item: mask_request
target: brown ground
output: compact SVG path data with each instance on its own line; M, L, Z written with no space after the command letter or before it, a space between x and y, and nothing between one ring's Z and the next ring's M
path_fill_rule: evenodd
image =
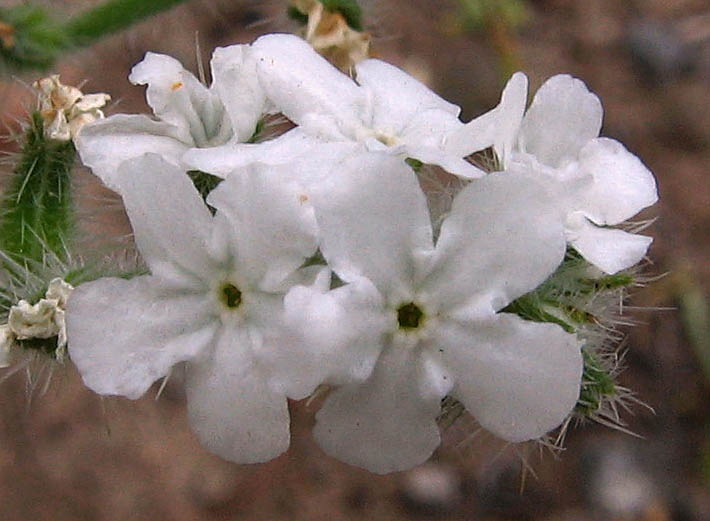
M603 134L620 139L656 173L662 201L642 216L658 218L649 231L654 237L649 274L670 274L635 295L634 305L674 308L660 311L641 310L633 315L641 324L629 332L627 367L621 381L656 410L655 416L639 406L628 427L645 437L641 440L595 425L571 430L562 458L529 456L538 479L529 478L521 494L519 450L502 448L484 436L468 441L472 428L466 420L446 433L443 447L428 466L383 478L348 466L324 456L308 437L313 415L304 404L293 404L293 442L290 452L265 465L239 466L222 461L202 450L186 424L183 396L177 384L170 385L157 403L151 395L137 402L99 398L84 388L72 367L57 371L48 392L29 403L23 374L2 383L0 399L0 520L309 520L391 520L408 519L580 521L598 519L665 521L710 519L710 388L692 346L709 345L707 336L694 344L689 341L699 322L690 319L706 305L710 281L710 194L705 176L710 164L710 5L701 0L597 0L528 0L528 21L515 31L492 24L484 31L454 31L450 22L454 1L388 0L368 3L377 54L430 80L432 86L471 116L493 106L500 94L500 50L529 74L533 88L554 73L567 72L580 77L602 98L606 113ZM141 89L129 85L125 76L146 50L169 53L194 68L194 33L198 31L206 61L213 45L249 41L259 34L285 27L280 2L196 0L86 51L71 56L57 66L67 83L88 80L86 90L111 92L121 112L145 111ZM3 117L21 113L29 98L22 87L2 80L0 102ZM655 27L674 32L679 51L666 61L653 48ZM97 217L91 229L122 231L125 221L115 222L115 211L110 223ZM77 2L52 2L58 11ZM650 66L639 66L641 56L649 55ZM81 190L94 192L97 188L84 181Z

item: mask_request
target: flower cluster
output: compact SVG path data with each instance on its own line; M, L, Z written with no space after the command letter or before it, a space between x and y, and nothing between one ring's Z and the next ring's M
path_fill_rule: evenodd
M330 391L316 417L315 439L329 455L379 473L401 470L426 461L441 441L437 421L444 397L456 398L486 430L511 443L537 439L565 422L578 401L583 371L584 340L555 323L529 320L504 309L542 284L556 271L571 248L607 275L634 265L644 256L651 239L613 228L656 200L655 179L639 160L616 141L598 137L603 109L582 82L565 75L552 77L540 88L526 112L527 80L520 72L511 78L496 108L466 123L459 119L460 110L396 67L375 59L361 60L350 77L334 67L297 36L265 35L251 44L216 49L211 64L213 84L207 88L171 57L149 53L128 78L144 86L154 115L115 115L85 126L76 141L81 160L122 197L149 274L130 278L104 278L78 286L67 305L69 351L87 386L101 394L138 398L179 364L184 369L190 423L204 444L219 456L241 463L266 461L286 451L289 443L288 399L304 399L325 385ZM458 191L443 215L434 213L421 186L425 174L460 179ZM277 113L288 119L293 127L267 140L259 135L264 121ZM215 179L213 189L201 192L195 186L199 176ZM484 151L494 158L486 169L470 156Z

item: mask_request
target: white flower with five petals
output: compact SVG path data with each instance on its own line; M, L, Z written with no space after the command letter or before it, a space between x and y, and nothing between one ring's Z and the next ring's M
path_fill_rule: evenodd
M70 354L86 385L97 393L138 398L158 379L167 375L175 365L185 361L188 412L193 429L208 449L226 459L242 463L268 461L287 449L289 442L289 419L286 396L268 385L271 378L290 383L289 377L274 374L275 364L265 354L287 359L300 357L283 338L283 296L292 285L305 282L310 274L298 267L316 251L314 211L299 197L299 191L284 182L276 183L257 168L222 183L210 194L209 203L218 210L214 218L187 176L155 154L149 154L124 162L115 177L133 227L136 243L151 273L131 279L105 278L78 286L68 303L67 318ZM279 362L278 367L289 367L288 363Z
M234 143L209 149L191 149L184 160L193 167L224 177L238 167L250 162L287 163L298 155L317 153L317 147L324 142L361 143L372 151L383 151L403 158L414 158L424 163L438 165L455 175L470 178L481 177L485 173L464 159L468 155L492 145L493 131L491 118L463 123L458 119L460 108L444 100L414 78L390 64L375 59L363 60L355 66L355 80L344 74L316 52L306 41L293 35L275 34L264 36L255 41L251 47L260 84L269 100L271 109L282 113L299 126L276 139L256 145L238 145Z
M505 170L526 170L557 190L556 203L565 208L565 227L569 243L590 262L605 272L612 274L634 265L642 259L651 243L652 238L608 227L622 223L657 201L658 195L654 176L638 158L617 141L599 136L603 112L599 98L588 90L582 81L567 75L557 75L547 80L537 92L529 108L525 110L527 98L527 79L523 73L516 73L506 85L499 106L481 117L496 122L490 126L495 129L494 148Z
M423 193L405 163L382 153L371 153L336 164L328 177L311 195L322 236L321 251L333 270L347 284L331 291L301 285L291 290L285 299L288 321L294 329L301 323L301 334L319 357L325 346L341 360L337 370L321 376L326 383L345 384L332 392L316 416L315 438L325 451L341 460L380 473L402 470L425 461L441 441L436 421L443 396L450 395L460 400L482 426L503 439L516 442L537 438L561 424L578 400L583 365L579 340L556 325L530 322L499 310L537 286L559 266L565 252L565 237L558 213L550 203L544 189L532 179L511 174L492 174L467 186L458 194L434 247L430 219Z
M188 149L215 147L231 141L246 142L253 136L259 120L266 110L266 102L257 80L248 45L236 45L215 49L211 62L213 83L209 89L172 57L150 52L132 70L129 79L134 84L147 86L147 101L154 113L155 119L144 115L117 114L85 127L77 141L77 148L84 163L109 187L116 188L115 178L118 167L123 161L149 153L157 153L170 163L183 168L182 157Z

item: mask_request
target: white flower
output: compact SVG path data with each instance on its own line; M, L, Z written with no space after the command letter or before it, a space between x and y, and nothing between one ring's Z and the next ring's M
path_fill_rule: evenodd
M450 395L461 401L482 426L507 441L517 442L537 438L561 424L578 400L583 365L579 341L556 325L530 322L500 310L513 300L538 286L557 268L565 253L565 239L560 217L540 185L527 177L508 173L493 174L471 183L458 194L434 247L426 200L410 169L399 160L377 152L352 158L334 166L330 175L311 195L322 236L321 250L328 263L346 285L328 292L316 287L296 287L286 296L286 312L292 328L302 323L301 333L318 356L326 349L341 360L337 370L324 369L324 382L345 384L330 395L316 417L315 438L326 452L344 461L380 473L404 469L425 461L441 441L436 421L443 396Z
M303 282L307 274L297 268L316 251L314 212L291 185L276 181L256 168L222 183L211 193L208 202L218 210L214 218L187 176L155 154L148 154L124 163L115 177L134 230L136 243L152 274L131 279L105 278L79 286L70 300L67 315L70 354L88 387L101 394L121 395L134 399L140 397L154 381L167 375L175 364L185 361L188 408L191 425L207 448L224 458L241 463L268 461L287 449L289 441L289 419L286 396L268 386L273 374L270 355L289 360L301 356L282 339L283 294L294 284Z
M566 230L569 243L590 262L605 272L612 274L637 263L644 257L652 238L606 227L622 223L658 200L655 178L639 159L615 140L599 137L603 111L598 97L590 92L582 81L566 75L557 75L548 80L540 87L526 113L527 79L523 73L516 73L505 88L500 105L483 117L496 121L495 149L505 169L524 169L540 177L541 181L554 185L558 191L557 202L565 207Z
M480 177L485 173L462 158L492 145L492 119L474 120L465 126L458 118L460 108L442 99L428 88L398 68L376 59L364 60L356 65L356 82L341 72L322 57L305 41L292 35L276 34L261 37L252 44L251 49L256 60L258 77L273 110L278 111L300 126L267 143L238 148L232 144L207 150L191 150L183 159L190 165L216 175L225 176L237 167L252 161L265 161L272 164L288 162L298 154L311 153L323 142L353 142L365 144L372 151L385 151L403 158L411 157L428 164L438 165L452 173L464 177Z
M111 98L107 93L83 94L78 88L62 84L59 79L59 75L52 75L34 82L34 86L39 92L39 109L45 124L45 134L47 138L62 141L76 140L82 128L87 124L103 118L104 116L101 110Z
M208 89L191 73L185 70L177 60L168 56L149 52L132 70L128 80L135 84L148 86L146 96L156 118L140 115L115 115L87 127L76 144L82 160L107 186L115 188L115 177L118 166L126 159L137 157L145 153L157 153L170 163L182 168L181 156L190 148L219 146L230 141L245 142L251 138L266 107L264 97L258 85L253 63L249 57L249 45L236 45L215 49L211 62L213 83Z

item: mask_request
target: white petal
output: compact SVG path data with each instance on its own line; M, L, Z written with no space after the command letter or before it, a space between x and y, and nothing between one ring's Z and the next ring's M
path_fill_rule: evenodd
M192 359L211 343L216 329L214 319L209 316L210 304L204 294L184 294L163 290L154 277L144 276L129 280L106 278L80 285L73 293L67 304L66 321L70 357L80 372L86 385L99 394L120 395L133 399L140 397L154 381L168 374L173 364Z
M479 312L488 313L503 307L516 298L538 286L554 271L563 259L566 245L561 216L542 186L529 176L510 172L501 172L473 181L456 196L449 216L444 221L438 241L432 270L422 291L446 310L458 313L468 309L475 314Z
M413 172L402 160L380 153L369 153L353 156L334 168L332 173L313 194L313 201L322 235L321 249L331 268L345 281L352 281L362 277L370 279L386 299L411 298L411 291L418 272L416 253L432 250L432 232L425 198Z
M83 164L89 167L109 188L116 189L116 171L122 162L149 152L158 154L173 165L180 165L180 158L189 146L182 141L177 127L167 123L153 120L143 115L116 115L105 119L96 121L83 127L75 142Z
M598 225L618 224L632 217L645 208L655 203L658 198L656 183L653 175L637 157L624 148L622 144L614 140L606 138L599 138L591 141L581 150L579 159L581 172L591 175L593 179L593 185L583 192L580 204L575 210L581 210Z
M311 204L298 185L280 178L267 165L255 164L239 175L231 176L210 193L207 201L226 217L231 229L234 263L238 267L240 275L264 291L272 289L288 277L309 257L315 253L317 246L317 227Z
M314 438L325 452L347 463L381 474L404 470L426 461L440 442L439 431L435 420L440 411L441 392L431 392L438 387L425 382L431 372L424 367L424 361L415 350L399 349L394 346L387 349L380 358L370 379L364 383L347 385L333 392L316 415L317 422L313 432Z
M497 107L482 115L472 120L463 127L452 133L447 139L446 146L448 150L463 157L480 150L493 146L500 159L505 163L509 156L513 145L517 137L527 101L527 93L528 83L527 78L522 72L517 72L508 81L501 95L501 99Z
M224 143L231 136L231 126L222 104L217 95L203 85L175 59L165 55L148 52L143 61L134 66L128 78L133 84L148 85L146 96L148 103L159 118L178 127L185 141L193 140L198 147L216 143Z
M603 111L599 98L588 90L585 84L580 80L567 75L558 75L550 78L538 90L523 120L520 132L520 146L523 151L533 154L542 163L555 167L563 166L568 162L575 159L582 147L590 140L597 137L601 128Z
M433 109L419 112L411 116L399 134L401 141L413 148L420 146L441 149L443 152L446 138L450 133L463 126L456 116L441 110Z
M507 164L509 157L517 139L520 128L527 103L528 87L528 80L525 74L521 72L516 72L507 83L502 93L500 103L496 110L497 112L498 127L494 143L494 148L503 164Z
M567 236L570 243L585 259L606 273L613 274L623 269L629 268L642 260L653 240L651 237L630 233L620 230L599 227L590 222L580 213L574 213L567 219Z
M207 449L225 459L238 463L259 463L272 459L289 449L289 417L286 396L272 392L267 385L267 374L252 358L250 333L245 329L223 328L212 356L200 361L188 364L186 384L188 414L192 428Z
M256 144L237 143L233 142L221 146L206 148L193 148L186 152L182 159L185 164L192 168L224 178L236 170L257 162L273 165L289 163L301 155L313 152L315 147L323 144L297 127L273 139Z
M436 165L442 168L451 174L467 179L475 179L485 176L486 172L465 160L452 154L437 148L415 147L406 146L405 156L411 157L429 165Z
M315 287L296 286L286 296L284 302L287 323L289 327L289 339L281 344L290 346L277 360L279 368L272 382L292 398L301 399L311 394L319 384L337 385L365 380L369 377L383 346L383 335L390 324L383 310L384 304L381 296L366 278L330 291L319 290Z
M180 169L168 163L156 154L147 154L124 162L115 177L134 231L135 240L139 250L154 275L160 275L163 270L170 270L176 267L186 271L186 275L193 275L203 280L210 280L214 268L207 257L206 250L212 227L212 216L188 176Z
M444 100L423 84L400 69L380 60L370 59L363 61L356 65L356 81L366 90L370 100L371 119L365 124L373 128L399 134L417 114L430 110L444 111L456 120L460 112L460 108Z
M451 394L459 400L484 428L509 442L520 442L538 438L561 424L572 410L579 396L583 365L580 343L574 335L566 333L558 325L529 322L508 313L502 313L490 320L461 325L446 321L435 333L441 355L454 375L455 385Z
M295 36L283 34L273 34L261 37L252 44L252 50L257 61L257 69L262 86L276 109L293 121L300 124L307 113L315 113L335 116L340 120L351 123L359 122L359 113L364 105L363 94L353 80L334 67L305 41Z
M414 158L426 164L437 165L443 168L452 174L467 178L474 178L486 175L483 171L463 159L466 154L458 155L449 151L445 145L448 136L463 125L456 117L447 112L439 110L429 110L415 115L404 129L399 137L406 150L406 156Z
M252 136L258 122L267 109L265 95L258 80L256 72L256 65L248 45L233 45L226 47L219 47L214 50L211 62L212 76L213 80L212 89L217 92L228 113L238 142L247 142Z

